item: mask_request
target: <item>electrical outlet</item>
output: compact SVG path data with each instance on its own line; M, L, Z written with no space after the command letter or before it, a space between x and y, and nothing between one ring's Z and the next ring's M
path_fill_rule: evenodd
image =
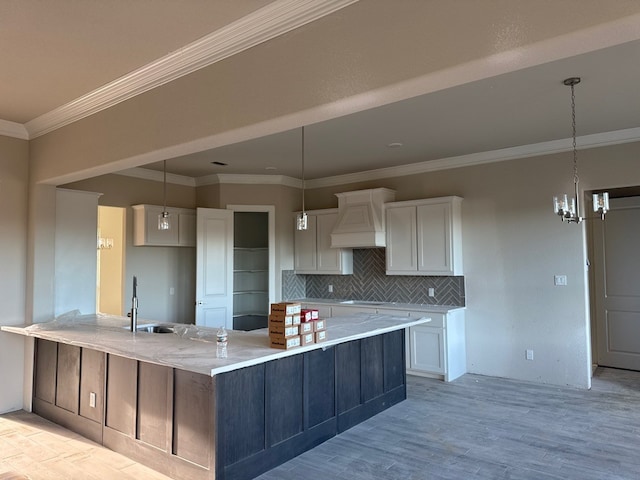
M334 285L330 284L328 286L328 291L329 293L333 293L333 286Z
M174 287L170 287L169 290L169 295L174 295L175 293L175 289Z
M96 406L96 393L94 392L90 392L89 405L91 408L95 408Z
M428 296L431 297L435 297L435 289L431 287L429 288L428 289Z
M528 360L532 361L534 359L534 355L533 350L529 349L527 349L526 352L526 360Z

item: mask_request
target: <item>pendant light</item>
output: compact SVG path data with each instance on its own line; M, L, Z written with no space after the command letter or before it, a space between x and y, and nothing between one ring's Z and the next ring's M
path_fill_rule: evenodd
M170 230L171 226L171 217L169 213L166 208L166 159L163 162L163 210L158 216L158 230Z
M301 128L301 141L302 175L302 211L297 215L296 222L296 229L299 231L307 230L308 226L308 219L307 214L305 210L305 152L304 145L305 141L304 134L304 125Z
M576 129L575 98L575 86L581 82L581 77L571 77L564 80L563 84L571 88L572 139L573 155L574 190L572 198L565 194L554 197L554 212L561 217L562 221L566 221L570 223L581 223L585 218L580 215L579 188L579 182L577 156ZM599 214L602 221L609 208L609 197L607 192L593 193L593 211Z

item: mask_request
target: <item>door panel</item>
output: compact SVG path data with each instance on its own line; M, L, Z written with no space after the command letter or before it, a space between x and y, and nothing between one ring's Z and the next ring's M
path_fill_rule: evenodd
M197 251L196 274L196 325L215 327L223 325L228 329L232 329L233 317L233 211L228 210L197 208Z
M596 327L598 358L598 365L636 370L640 370L640 256L637 252L640 244L640 197L630 197L610 200L611 210L607 213L605 222L594 223L594 262L596 285L595 297L596 309Z

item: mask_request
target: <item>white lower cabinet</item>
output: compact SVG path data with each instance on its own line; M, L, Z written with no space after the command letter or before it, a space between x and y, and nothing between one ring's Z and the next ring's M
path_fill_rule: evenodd
M408 374L441 378L448 382L453 380L466 373L466 347L464 309L456 309L445 312L434 312L426 310L415 310L359 305L337 304L303 304L303 308L313 308L318 309L321 318L337 317L351 314L362 313L382 314L415 318L430 317L431 322L406 329L406 368Z
M407 352L407 369L413 371L426 372L444 375L446 371L445 360L446 331L441 328L421 326L410 327L408 331L408 342L409 348Z
M429 313L432 321L427 324L410 327L407 331L407 373L426 376L442 376L445 381L449 382L466 373L466 347L464 309L460 309L442 313Z

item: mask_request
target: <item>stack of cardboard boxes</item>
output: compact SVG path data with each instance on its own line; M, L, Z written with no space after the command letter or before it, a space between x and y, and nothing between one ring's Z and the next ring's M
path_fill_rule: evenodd
M326 340L326 320L318 318L318 310L308 309L301 309L300 303L283 302L271 304L271 312L269 316L269 328L270 346L273 348L288 349L320 342Z

